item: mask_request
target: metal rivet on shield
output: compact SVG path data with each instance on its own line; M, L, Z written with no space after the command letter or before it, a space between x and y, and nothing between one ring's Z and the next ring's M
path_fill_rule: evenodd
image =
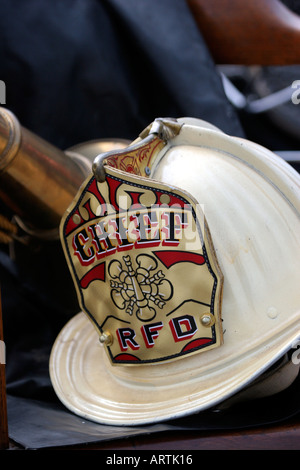
M167 194L162 194L160 197L160 202L163 204L169 204L170 202L170 196Z
M73 222L77 225L81 222L81 218L79 214L74 214L72 217Z
M109 331L105 331L100 335L99 340L101 344L105 344L106 346L110 346L113 342L113 338L110 332Z
M212 314L208 313L206 313L202 315L200 319L201 323L204 327L211 327L215 322L215 318Z

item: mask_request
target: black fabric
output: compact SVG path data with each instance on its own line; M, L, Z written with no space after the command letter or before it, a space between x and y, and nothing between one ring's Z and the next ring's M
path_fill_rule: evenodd
M281 0L283 4L295 13L298 14L300 14L300 1L298 0Z
M205 119L220 127L227 132L241 135L242 131L234 112L225 98L219 78L215 71L214 65L184 0L55 0L44 2L37 0L13 0L1 2L0 31L0 78L6 83L7 105L18 117L22 124L61 148L65 148L92 138L113 137L133 139L156 117L176 117L186 115Z
M243 132L236 114L226 99L212 59L188 9L184 0L52 0L42 2L38 0L2 0L0 20L0 79L6 83L6 106L15 113L22 125L63 149L88 140L113 137L133 139L156 117L170 117L189 116L207 120L229 134L243 136ZM9 426L10 436L26 448L38 448L114 439L131 435L180 429L212 429L248 426L281 419L298 412L298 405L293 401L288 401L289 407L264 408L265 414L250 413L245 409L235 415L205 413L171 423L125 429L103 426L85 421L70 413L61 405L54 392L49 377L48 365L51 348L59 332L66 322L78 309L73 286L71 287L68 271L61 267L62 255L60 243L27 249L16 244L16 258L12 257L5 246L0 246L0 276L5 336Z

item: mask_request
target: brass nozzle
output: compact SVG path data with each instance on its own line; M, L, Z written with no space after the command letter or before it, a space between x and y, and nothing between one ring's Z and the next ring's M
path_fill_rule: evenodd
M71 156L21 126L14 114L0 106L0 197L11 210L29 225L40 230L48 230L58 227L63 214L73 199L87 175L87 171Z

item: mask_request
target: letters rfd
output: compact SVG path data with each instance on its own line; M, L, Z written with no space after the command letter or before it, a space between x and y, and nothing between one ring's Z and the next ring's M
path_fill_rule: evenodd
M161 321L149 324L146 324L141 327L141 331L144 342L147 348L151 348L155 345L155 341L164 327L169 327L175 342L191 339L198 329L194 317L191 315L185 315L170 320L166 326ZM116 329L117 336L121 350L126 352L129 347L133 350L137 350L140 348L140 344L136 340L136 333L134 329L128 327Z

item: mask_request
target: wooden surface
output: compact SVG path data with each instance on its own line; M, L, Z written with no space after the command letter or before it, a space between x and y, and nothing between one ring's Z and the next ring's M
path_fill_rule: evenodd
M283 450L300 450L300 422L292 422L283 425L252 430L220 433L187 432L183 433L175 432L171 434L161 434L145 437L138 437L134 439L111 442L106 444L98 445L77 446L76 449L96 450L159 450L157 451L172 450L178 452L181 450Z
M189 6L211 53L217 64L267 65L288 65L300 63L300 17L294 13L278 0L253 0L249 1L241 0L186 0Z
M0 449L4 449L8 447L9 443L8 436L7 409L6 396L6 389L5 368L5 364L0 363ZM1 295L0 291L0 341L3 341L3 325L2 316Z
M112 450L116 449L155 450L173 450L177 452L181 450L285 450L300 450L300 418L292 420L282 425L271 426L243 431L216 433L212 432L208 433L200 432L175 432L171 434L160 434L144 437L138 437L133 439L104 443L101 445L92 445L86 446L86 449L93 449ZM82 446L76 448L82 448Z

